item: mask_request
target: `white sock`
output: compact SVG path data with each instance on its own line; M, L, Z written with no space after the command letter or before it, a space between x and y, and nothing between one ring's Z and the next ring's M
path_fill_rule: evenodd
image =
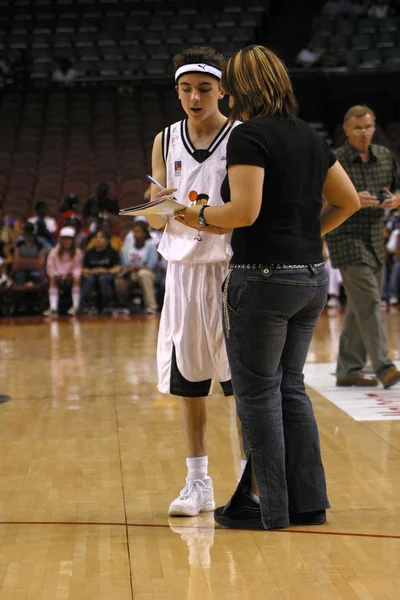
M57 311L58 305L58 299L59 295L58 288L50 288L49 291L49 299L50 309L53 311Z
M249 493L250 497L253 501L259 505L260 505L260 500L259 496L258 496L252 492Z
M73 307L74 309L78 309L80 301L80 288L79 286L75 287L75 285L72 289L72 299Z
M203 479L207 476L208 472L208 456L202 456L204 457L187 458L186 462L188 470L188 480L197 479Z

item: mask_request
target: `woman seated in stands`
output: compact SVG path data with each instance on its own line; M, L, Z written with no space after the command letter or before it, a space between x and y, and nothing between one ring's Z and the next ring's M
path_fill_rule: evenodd
M78 215L74 215L66 219L64 227L72 227L75 232L75 239L74 237L76 247L81 249L85 251L87 242L87 237L83 230L82 225L82 218Z
M121 254L123 269L116 281L118 297L121 303L126 305L128 300L129 292L132 286L139 285L142 290L146 313L151 314L156 313L158 308L155 293L156 269L158 260L157 257L157 252L146 223L142 221L136 221L133 225L132 232L128 233L125 239Z
M123 247L123 241L120 235L114 231L113 225L109 219L101 217L99 217L96 222L95 228L95 232L90 236L87 245L88 250L95 247L95 236L98 230L102 230L110 235L110 245L116 252L120 253Z
M46 270L49 278L49 302L50 308L43 314L50 315L56 315L59 311L59 304L60 294L64 296L72 297L72 306L68 309L68 314L75 315L78 309L80 300L80 281L82 270L82 263L83 255L80 249L76 247L75 236L75 229L72 227L65 227L61 229L58 245L50 251L48 258Z
M95 240L95 247L85 252L83 263L83 278L81 289L80 313L84 314L88 313L94 290L96 289L98 294L98 308L105 314L110 314L114 296L114 286L115 276L121 271L119 254L110 246L110 241L111 237L110 233L101 230L96 233Z
M42 283L44 276L45 250L34 234L34 225L28 222L23 225L22 234L22 238L17 242L13 257L13 280L16 285L32 285Z
M21 238L23 234L22 229L22 225L20 221L14 217L8 216L6 215L3 221L1 209L0 212L0 239L6 246L8 253L13 256L15 248L17 241Z

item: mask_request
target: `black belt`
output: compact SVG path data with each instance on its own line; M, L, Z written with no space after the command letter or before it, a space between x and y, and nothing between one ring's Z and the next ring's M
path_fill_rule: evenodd
M309 264L298 264L294 265L284 264L229 264L229 270L235 270L233 269L244 270L254 270L258 269L268 274L272 270L290 270L315 269L321 268L325 266L324 261L319 263Z

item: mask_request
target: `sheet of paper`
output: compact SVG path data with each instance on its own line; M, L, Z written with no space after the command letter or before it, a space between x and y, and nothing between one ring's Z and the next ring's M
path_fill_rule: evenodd
M119 216L136 216L159 215L173 215L174 213L187 207L184 205L179 203L170 197L163 198L144 204L137 206L126 208L119 211Z

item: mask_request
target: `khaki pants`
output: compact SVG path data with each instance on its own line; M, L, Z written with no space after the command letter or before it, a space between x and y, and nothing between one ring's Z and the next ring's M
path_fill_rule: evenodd
M115 279L117 293L119 301L123 304L127 303L129 296L129 289L134 284L138 284L142 290L143 294L145 307L152 311L156 311L158 308L155 293L155 281L156 277L154 273L148 269L143 268L138 271L134 271L123 277L117 278Z
M363 264L352 266L347 266L340 269L347 297L346 311L344 324L340 339L336 376L342 378L353 378L360 375L369 354L375 374L379 377L389 368L394 366L388 355L387 340L382 317L381 305L381 295L383 271L383 266L379 265L375 267Z

